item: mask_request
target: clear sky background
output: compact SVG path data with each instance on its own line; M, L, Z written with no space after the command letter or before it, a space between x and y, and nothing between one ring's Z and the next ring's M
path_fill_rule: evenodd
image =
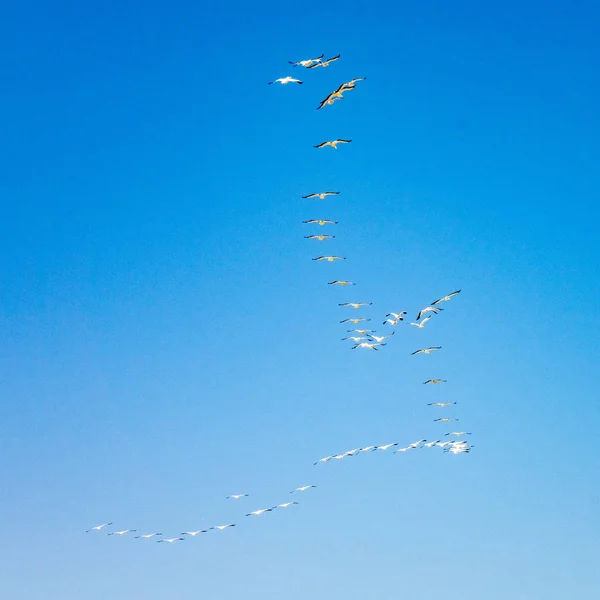
M597 596L600 590L598 404L600 290L598 204L600 8L596 2L336 2L309 4L231 1L23 2L5 3L0 29L3 69L1 107L0 360L0 593L11 600L164 598L277 599L384 598L554 600ZM430 301L457 288L464 290L421 330L404 325L380 352L349 350L339 320L356 313L336 305L345 301L372 301L363 312L381 332L384 313L407 309L411 318ZM436 438L455 428L432 422L441 412L425 404L444 400L460 402L449 411L471 435L472 454L453 457L437 449L364 455L313 467L317 458L361 446ZM169 534L230 522L238 527L170 545L83 531L108 519L120 528ZM320 243L302 237L316 231L300 221L317 217L339 219L335 240ZM291 488L315 483L290 510L247 519L245 512L289 500ZM368 76L340 102L316 112L319 102L343 81ZM328 69L294 69L286 62L321 55L343 57ZM338 150L315 150L312 145L337 136L354 140ZM343 192L334 200L302 200L301 195L330 188ZM267 86L267 81L290 74L303 78L305 85ZM329 252L348 257L344 264L315 263L309 259ZM443 350L430 356L409 356L417 348L440 344ZM356 281L354 289L325 285L335 278ZM422 386L430 376L448 379L444 386ZM252 495L236 503L224 497L241 491Z

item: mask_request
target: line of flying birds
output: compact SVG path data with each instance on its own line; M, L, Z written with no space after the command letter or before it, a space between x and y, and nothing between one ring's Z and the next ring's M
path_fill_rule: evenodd
M374 453L388 450L395 447L394 453L403 453L420 448L429 448L438 447L449 453L456 454L469 453L474 446L463 440L422 439L401 448L399 442L361 447L324 457L316 461L314 465L342 459L370 452ZM376 350L388 344L384 340L391 338L395 332L379 336L371 329L349 329L348 333L352 334L341 339L353 341L352 349L360 348ZM224 530L236 526L235 522L202 529L181 532L178 536L166 538L160 531L136 535L135 539L149 539L160 537L157 543L167 543L172 544L214 530ZM448 301L462 291L459 289L434 301L429 305L419 311L414 322L408 324L422 330L429 320L443 310L438 304ZM353 79L340 85L319 104L318 110L343 98L343 94L355 88L357 82L364 81L366 77ZM325 60L323 53L320 57L288 63L295 67L302 67L307 69L324 68L339 60L341 54ZM257 516L300 504L294 500L259 509L246 513L246 517ZM383 325L395 326L404 321L407 311L386 313ZM319 143L313 147L319 149L330 147L337 150L339 145L350 144L353 140L338 138L334 140ZM340 191L326 191L312 193L302 196L303 199L321 199L339 195ZM373 302L339 302L340 307L356 309L372 306ZM346 257L335 255L320 255L311 260L319 262L345 261ZM310 219L302 222L308 225L337 225L338 221L327 219ZM287 76L268 82L285 85L289 83L303 84L301 80ZM337 236L325 234L311 234L303 237L321 242ZM428 355L434 351L440 350L442 346L432 346L413 351L412 355L423 354ZM108 536L122 537L130 533L138 533L136 528L108 532ZM341 288L356 285L352 281L336 279L328 282L328 285L337 285ZM370 322L371 318L357 317L340 320L342 324L351 323ZM439 408L456 405L458 402L430 402L427 406L435 406ZM444 435L458 438L472 434L466 431L452 431ZM289 493L305 492L318 486L310 484L296 488ZM114 523L107 522L90 528L86 532L100 531ZM445 378L424 380L423 385L447 383ZM248 497L247 493L229 495L225 499L238 500ZM448 423L459 419L452 417L435 418L434 422Z

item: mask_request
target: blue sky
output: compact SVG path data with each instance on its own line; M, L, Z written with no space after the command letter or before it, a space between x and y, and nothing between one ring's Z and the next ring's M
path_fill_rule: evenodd
M595 382L599 353L598 173L600 10L594 2L408 3L333 2L305 7L273 2L132 2L8 3L0 28L3 60L0 270L0 395L2 399L0 478L0 591L16 600L190 597L311 598L405 596L528 600L591 596L598 592L598 430L600 423ZM464 290L421 330L404 325L380 352L352 351L343 342L344 301L372 301L364 311L378 327L389 310L415 312L434 299L457 288ZM434 439L447 431L427 402L459 401L453 412L476 446L470 455L453 457L431 450L401 454L379 453L312 467L319 457L364 445ZM172 533L234 521L236 528L171 545L83 532L108 519L118 527ZM288 511L246 520L245 512L288 500L291 488L318 484ZM315 231L300 222L315 217L339 219L335 240L319 243L302 237ZM319 102L343 81L368 76L340 102L316 112ZM322 54L343 56L328 69L293 69L286 63ZM300 196L331 187L342 192L334 200L302 200ZM336 136L354 140L337 151L311 147ZM304 85L268 86L268 81L289 74L303 78ZM328 252L348 257L343 264L315 263L309 259ZM430 356L409 356L418 347L440 344L443 350ZM344 291L324 284L337 277L358 283ZM421 386L430 376L449 379L445 386ZM236 491L252 494L237 504L224 498Z

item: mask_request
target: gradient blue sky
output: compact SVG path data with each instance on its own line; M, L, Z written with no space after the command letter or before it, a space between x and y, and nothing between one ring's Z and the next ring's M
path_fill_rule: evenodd
M598 409L597 377L600 348L598 197L600 10L596 2L408 2L248 3L136 1L124 2L7 2L0 27L3 60L0 270L0 440L0 593L11 600L177 598L409 598L548 600L597 596L600 589ZM336 303L366 299L374 323L390 310L415 310L457 287L464 291L421 331L405 326L381 352L349 351L338 321L350 314ZM436 450L362 456L313 468L316 458L363 445L433 439L448 430L427 403L444 399L459 402L454 412L477 446L469 456L447 456ZM172 534L234 520L239 527L172 546L83 532L106 519L121 527ZM292 487L317 483L290 511L247 520L244 512L288 500ZM302 239L314 231L300 222L313 217L337 218L336 240L320 243ZM368 76L341 102L317 112L316 105L343 80ZM342 53L342 59L328 69L291 69L286 61ZM339 136L354 140L339 150L313 150L312 145ZM343 192L334 200L302 200L299 196L330 187ZM267 81L289 74L304 77L304 86L267 86ZM349 258L333 266L309 260L327 250ZM356 288L334 289L324 283L337 277L357 281ZM409 356L419 346L442 344L436 356ZM447 378L447 386L421 386L430 376ZM252 497L234 504L224 496L247 491Z

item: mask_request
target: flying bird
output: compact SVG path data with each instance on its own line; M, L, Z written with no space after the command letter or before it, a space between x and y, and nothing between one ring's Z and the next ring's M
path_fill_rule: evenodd
M337 305L345 307L359 308L363 306L368 306L372 305L372 302L360 302L356 303L349 302L345 303L341 303Z
M134 530L129 529L125 530L108 533L107 535L111 536L112 535L118 535L122 536L130 532L135 532L138 530Z
M380 450L384 451L394 446L398 446L400 444L397 442L393 443L389 443L385 445L381 445L377 446L374 447L374 450Z
M375 450L376 446L373 445L365 447L361 448L360 447L359 453L373 451L371 450Z
M371 333L372 333L376 330L368 330L364 329L358 330L359 329L355 329L351 330L347 330L347 332L353 332L358 333L361 335L365 335Z
M343 97L341 93L340 92L339 94L337 90L336 91L329 94L325 99L321 101L320 105L316 109L319 110L325 106L330 105L332 105L335 101L343 99Z
M264 509L260 509L255 511L249 512L251 513L246 514L246 516L258 516L263 514L267 512L269 512L273 510L272 508L266 508Z
M311 220L303 221L304 224L311 224L315 223L321 226L325 225L326 224L338 224L338 222L336 221L331 220L327 219L309 219Z
M289 76L285 76L287 77L277 79L268 83L270 85L276 83L280 83L283 85L285 85L289 83L295 83L302 84L303 82L298 79L293 78Z
M421 447L426 447L430 448L437 445L442 441L440 440L437 440L423 444L423 446Z
M441 403L438 402L434 403L428 403L428 406L438 406L442 408L447 407L445 406L454 405L458 403L456 402L445 402Z
M351 80L351 81L344 83L341 87L348 90L353 89L357 86L355 84L360 81L366 80L366 77L362 78L356 78Z
M446 436L450 435L454 435L458 437L465 435L471 435L471 433L469 432L450 432L445 434Z
M338 191L325 191L327 192L317 193L312 193L308 195L304 196L301 197L304 199L308 199L317 197L323 200L327 196L334 195L338 195L341 193Z
M333 455L331 456L323 457L314 463L315 466L320 463L325 463L330 461L330 460L335 457Z
M438 314L439 311L444 310L438 307L430 306L421 310L418 314L418 315L416 319L418 321L421 317L424 314L428 312L434 312L434 314Z
M394 326L398 324L400 321L400 319L396 319L388 318L383 322L384 326L386 323L390 323L390 325Z
M214 526L210 528L209 529L209 530L218 529L222 531L223 530L229 527L232 527L236 525L234 524L225 524L227 525Z
M152 534L148 534L137 536L135 536L135 539L149 539L155 536L159 536L164 535L161 533L150 533Z
M422 383L425 384L437 384L447 382L447 380L439 379L430 379L425 382Z
M300 66L305 68L309 68L316 63L322 62L321 61L324 55L325 54L323 54L318 57L311 59L294 62L293 61L289 61L287 62L295 67Z
M199 530L195 531L189 531L183 532L179 535L185 536L183 535L188 535L194 537L199 534L201 533L205 533L209 530Z
M157 543L173 543L177 541L182 541L185 539L182 537L178 537L174 538L165 538L160 540L159 539Z
M326 260L324 261L333 262L337 259L342 260L346 260L346 257L336 256L338 255L334 255L332 256L320 256L312 259L312 260L317 261L321 261Z
M406 446L408 447L399 448L398 450L394 451L394 453L398 453L402 452L402 453L410 450L415 448L412 446Z
M340 144L347 144L352 142L352 140L340 139L335 139L337 140L329 141L325 141L313 147L319 149L329 146L335 149L337 149L337 145Z
M227 496L226 499L233 499L237 500L244 497L248 497L250 495L245 493L243 494L235 494Z
M377 343L363 342L353 346L352 350L353 349L360 348L367 348L375 350L378 350L377 346L384 346L387 344L383 343Z
M438 418L433 420L435 421L433 422L442 422L447 423L453 421L457 421L460 419L456 418Z
M338 60L341 56L341 54L338 54L338 55L331 58L325 60L321 60L315 64L312 65L306 68L328 67L326 66L328 66L333 62Z
M392 317L397 321L402 321L403 319L403 315L406 315L407 313L408 312L404 311L400 313L394 313L392 312L385 315L387 317Z
M108 522L91 528L87 530L86 529L86 533L92 531L99 531L105 527L113 524L112 522Z
M409 447L414 448L418 448L420 444L423 444L428 441L425 439L421 439L423 440L420 440L411 444L409 444Z
M360 336L348 336L344 338L342 338L342 341L351 340L356 343L358 343L362 341L363 340L367 340L367 341L371 338Z
M318 486L314 485L305 485L307 486L302 486L295 489L290 492L291 493L295 493L293 492L299 491L303 492L311 488L315 488Z
M319 241L322 241L326 239L334 239L335 237L336 236L328 235L312 235L308 236L304 236L306 240L307 239L315 239Z
M431 306L434 306L439 303L444 301L448 301L454 296L460 293L461 291L460 289L451 293L446 296L440 298L431 303Z
M350 318L340 321L340 323L346 323L350 322L356 324L362 321L369 321L372 319L368 318L364 318L360 317L362 318Z
M385 339L390 337L395 334L395 332L391 332L393 333L387 335L381 336L370 335L371 338L377 342L380 343Z
M285 503L279 504L273 507L273 509L278 508L287 508L292 505L298 505L299 503L300 502L292 501L291 502L287 502Z
M419 323L414 322L410 322L411 327L412 326L415 326L419 328L424 328L425 325L427 321L431 319L431 315L430 315L425 318Z
M354 285L354 283L350 281L343 281L335 280L331 282L328 282L329 285L339 285L343 287L347 285Z
M421 353L428 354L432 351L441 349L441 346L437 347L431 347L424 349L420 349L410 354L413 355Z

